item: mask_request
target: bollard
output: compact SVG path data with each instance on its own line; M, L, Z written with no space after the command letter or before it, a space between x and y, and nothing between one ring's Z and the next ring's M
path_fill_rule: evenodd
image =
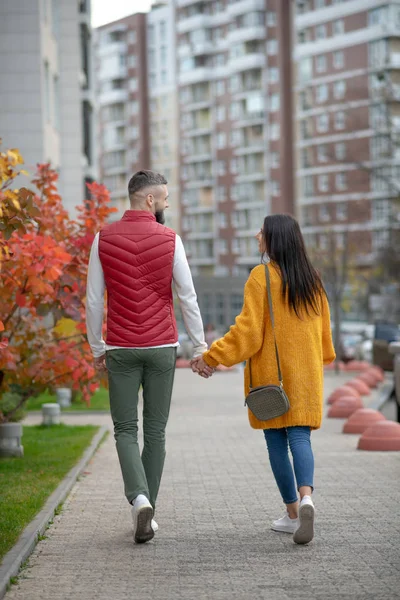
M58 404L62 407L68 407L71 405L72 391L71 389L67 388L58 388L54 391L56 391L57 399Z
M60 424L60 414L61 412L59 403L46 403L42 405L42 415L43 417L42 424L47 426Z

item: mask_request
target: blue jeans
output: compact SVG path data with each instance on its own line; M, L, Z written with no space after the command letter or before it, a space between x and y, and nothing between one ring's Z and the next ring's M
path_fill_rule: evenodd
M285 504L290 504L298 501L297 491L301 486L309 486L313 489L314 463L314 459L311 444L310 433L311 435L310 427L302 426L295 426L281 429L265 429L264 434L267 445L271 467L277 484L282 497ZM288 442L293 459L294 472L289 458L288 449ZM295 483L296 476L297 489Z

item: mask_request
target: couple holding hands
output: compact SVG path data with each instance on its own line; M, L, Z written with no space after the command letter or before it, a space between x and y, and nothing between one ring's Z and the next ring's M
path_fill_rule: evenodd
M158 526L153 517L165 459L165 430L168 420L176 362L177 331L173 308L172 284L178 296L186 329L194 345L193 371L206 378L210 377L218 365L231 366L245 362L244 389L246 397L251 388L268 384L279 385L276 348L277 344L285 391L290 401L290 409L280 416L262 422L248 409L249 422L253 428L263 430L272 470L286 509L285 515L272 523L272 530L293 534L294 543L305 544L312 540L314 533L314 505L312 499L314 484L314 461L311 443L311 431L320 427L323 413L323 366L334 360L328 300L320 277L308 257L298 222L289 215L270 215L265 218L257 237L262 264L252 270L245 285L243 307L231 329L207 349L201 317L190 271L181 239L175 232L164 225L164 212L169 206L167 182L163 176L151 171L140 171L131 178L128 188L131 207L119 221L109 224L94 238L89 265L86 302L87 314L87 332L97 368L108 373L111 413L127 500L132 506L135 543L146 542L153 538ZM138 440L138 391L143 386L143 450L140 454ZM102 336L105 289L107 293L107 337L105 342ZM270 283L270 299L266 285L266 275ZM289 459L288 446L293 458L293 468ZM270 319L273 307L274 328ZM251 358L251 387L249 363Z

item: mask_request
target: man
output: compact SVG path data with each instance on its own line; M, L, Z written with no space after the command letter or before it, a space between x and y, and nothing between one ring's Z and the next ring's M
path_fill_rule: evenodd
M167 180L160 174L150 171L139 171L131 178L128 188L131 208L125 212L121 220L105 226L95 238L92 246L88 270L86 316L88 337L97 369L108 371L110 402L117 450L123 477L127 500L133 505L134 538L137 543L148 542L158 528L153 516L165 459L165 433L170 407L178 342L178 332L173 308L172 281L179 298L185 326L194 346L194 358L200 357L207 348L204 337L203 326L189 267L181 239L174 231L164 226L164 210L168 208ZM141 385L143 389L143 422L144 448L140 456L138 441L138 393ZM107 339L103 342L102 331L105 289L107 292Z

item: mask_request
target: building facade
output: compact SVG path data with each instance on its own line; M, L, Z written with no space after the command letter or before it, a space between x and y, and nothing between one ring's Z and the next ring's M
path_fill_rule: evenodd
M150 165L153 169L165 175L168 182L170 208L166 212L166 224L176 231L180 232L180 202L179 179L179 127L177 81L176 51L175 10L174 2L163 2L152 5L152 9L147 15L148 86L149 106Z
M129 206L129 201L127 189L128 182L133 173L142 168L150 168L149 123L149 107L147 87L146 15L139 13L102 26L96 29L95 43L96 61L96 84L99 116L98 120L97 139L99 151L99 161L100 181L105 184L110 191L113 206L117 208L114 218L119 218Z
M249 271L260 259L255 238L266 214L273 212L293 212L293 192L291 134L291 87L284 85L291 73L290 27L291 3L261 0L176 0L178 73L180 124L180 173L182 233L195 276L246 277ZM289 137L283 140L282 132L286 132ZM283 56L278 54L283 47Z
M0 136L3 140L3 147L18 147L25 160L27 170L33 174L37 163L49 161L59 172L60 191L65 206L72 215L76 205L81 204L86 194L85 183L96 177L96 162L94 138L94 109L90 14L90 0L82 0L78 2L41 0L33 0L28 4L22 0L0 4L0 44L2 60L0 65L1 87ZM14 41L18 39L18 52Z
M330 250L332 235L335 240L334 247L338 250L347 249L354 263L369 265L382 247L389 242L391 228L400 226L395 217L400 188L400 2L395 1L383 3L375 0L355 0L349 1L315 0L297 2L297 13L295 18L297 83L296 87L297 101L296 131L297 135L297 199L298 209L308 244L322 252Z

